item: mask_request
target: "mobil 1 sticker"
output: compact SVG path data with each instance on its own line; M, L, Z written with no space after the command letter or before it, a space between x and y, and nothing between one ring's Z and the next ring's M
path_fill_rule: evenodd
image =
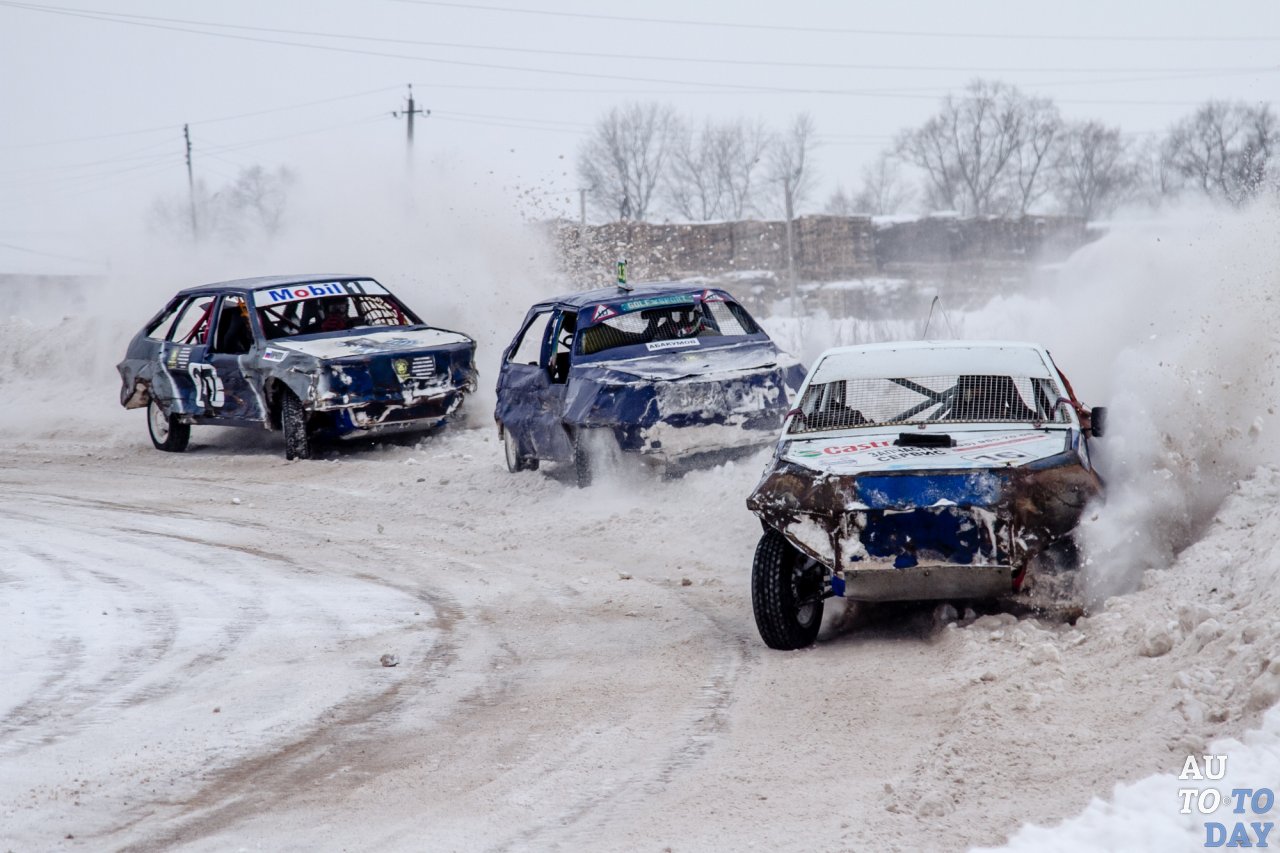
M389 293L379 284L370 280L339 282L322 282L292 285L275 288L262 288L254 291L254 301L257 306L266 306L288 303L307 299L378 294Z

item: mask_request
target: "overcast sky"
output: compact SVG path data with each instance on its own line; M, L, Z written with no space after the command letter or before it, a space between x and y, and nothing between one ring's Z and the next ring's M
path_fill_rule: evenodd
M1270 2L1167 3L1083 0L1049 4L1002 2L675 2L613 3L584 0L491 0L489 4L416 0L186 0L62 0L48 3L0 2L0 245L69 254L78 234L104 217L138 217L156 196L186 190L182 124L191 123L196 175L216 189L246 165L291 166L314 190L331 177L372 167L404 169L405 121L394 117L409 83L429 117L417 122L416 174L447 171L462 185L473 182L549 211L576 214L574 156L591 123L610 106L634 99L666 101L691 117L760 117L779 128L798 111L811 112L822 138L816 166L820 184L808 208L817 210L837 183L854 186L861 166L886 147L896 131L927 119L941 95L981 75L1055 98L1066 118L1098 118L1135 135L1158 132L1208 98L1274 102L1280 77L1280 4Z

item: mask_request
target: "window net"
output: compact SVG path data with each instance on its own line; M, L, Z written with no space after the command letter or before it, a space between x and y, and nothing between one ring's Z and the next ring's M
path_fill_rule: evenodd
M937 422L975 422L1068 423L1067 406L1062 403L1050 379L993 375L953 375L904 378L858 378L811 385L800 402L798 415L792 419L789 434L808 433L875 425L907 425Z

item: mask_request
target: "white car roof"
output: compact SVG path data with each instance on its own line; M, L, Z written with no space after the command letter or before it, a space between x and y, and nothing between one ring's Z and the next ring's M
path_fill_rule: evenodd
M1017 341L980 341L940 340L892 342L833 348L823 352L808 379L808 385L851 379L869 379L912 376L999 375L1056 379L1056 372L1047 351L1037 344Z

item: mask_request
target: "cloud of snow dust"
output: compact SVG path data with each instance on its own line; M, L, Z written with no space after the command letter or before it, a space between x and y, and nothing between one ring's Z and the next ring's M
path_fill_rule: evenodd
M1087 596L1095 603L1139 586L1144 570L1167 565L1174 553L1194 540L1233 485L1261 464L1280 461L1280 444L1274 434L1280 329L1280 213L1273 202L1263 202L1242 213L1199 207L1170 211L1153 220L1111 223L1106 235L1077 252L1036 290L995 297L984 306L948 307L945 284L939 288L946 316L933 318L931 337L1031 340L1047 346L1085 404L1109 408L1107 436L1092 442L1095 462L1107 483L1107 503L1089 514L1083 527ZM932 294L920 292L918 317L766 319L766 328L808 363L826 346L919 338Z
M1280 346L1280 293L1276 288L1280 259L1280 211L1270 201L1240 213L1200 208L1171 212L1154 221L1113 224L1107 235L1077 252L1046 288L1043 299L1018 297L993 301L984 311L963 317L964 337L1029 339L1046 344L1086 405L1106 405L1109 410L1106 436L1092 442L1094 461L1107 483L1106 504L1088 515L1083 526L1086 593L1094 603L1138 587L1145 570L1168 565L1174 553L1195 539L1231 488L1262 464L1280 461L1280 446L1275 435L1276 379Z
M438 165L419 169L412 200L405 189L401 159L359 175L320 175L301 172L292 192L284 229L277 236L234 243L211 239L189 245L148 232L144 220L104 223L82 239L111 261L104 279L72 286L35 279L16 288L0 311L0 385L23 385L29 411L0 414L8 427L47 419L94 417L89 410L118 405L118 378L114 369L131 337L179 289L213 281L270 274L333 273L369 275L383 282L429 323L467 333L477 339L481 388L468 407L475 416L492 409L498 359L532 301L565 288L553 273L546 242L501 187L482 185L460 175L464 170Z

